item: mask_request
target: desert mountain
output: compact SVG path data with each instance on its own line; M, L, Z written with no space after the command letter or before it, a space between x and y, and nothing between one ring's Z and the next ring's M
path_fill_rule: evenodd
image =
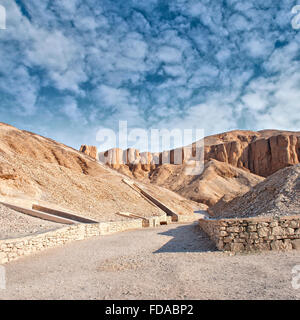
M204 138L204 154L205 162L213 159L230 164L236 167L244 169L254 174L266 177L283 168L300 163L300 132L272 130L252 131L237 130L210 136ZM129 167L133 174L141 174L139 170L150 172L156 169L155 164L162 165L161 158L170 158L170 164L174 164L174 153L179 149L157 153L151 153L145 152L141 153L135 149L129 149L124 151L120 149L113 149L99 153L99 155L105 155L107 163L116 170L125 165ZM183 148L181 151L183 163L193 158L191 153Z
M215 160L211 160L206 163L203 171L200 176L192 176L184 174L185 165L164 165L160 166L154 171L150 177L152 183L158 185L163 186L171 190L176 192L185 197L210 206L214 205L217 201L225 195L232 198L238 195L243 194L258 183L264 180L264 178L250 173L225 163Z
M280 170L269 177L264 181L256 185L253 189L242 196L234 198L234 199L226 203L225 199L221 199L216 205L209 209L210 216L219 217L247 217L265 215L270 215L274 216L299 214L300 208L300 164L289 167Z
M145 152L141 153L135 149L129 149L124 151L120 149L113 149L97 154L101 158L105 158L106 164L112 168L137 180L156 184L177 192L185 197L212 206L225 195L229 199L246 192L266 177L283 168L298 164L300 159L300 132L295 132L274 130L252 131L237 130L210 136L204 138L204 153L205 165L203 173L197 176L187 176L184 169L188 160L193 159L191 149L178 149L160 153L151 153ZM179 151L182 155L182 162L174 165L174 154ZM163 164L162 159L170 159L170 164Z
M57 142L27 131L23 131L0 122L0 200L24 205L28 203L36 202L56 208L67 209L98 221L120 220L123 218L116 215L116 212L123 211L146 216L161 215L162 211L143 197L137 192L123 182L124 176L101 164L91 157ZM180 214L191 214L195 208L195 203L188 201L168 190L151 185L151 191L154 195L159 194L160 199L165 201L176 212Z
M257 131L259 132L247 131L233 131L212 136L205 138L205 160L214 159L228 163L234 166L248 170L252 173L265 177L270 175L283 168L300 163L300 132L296 132L272 130Z

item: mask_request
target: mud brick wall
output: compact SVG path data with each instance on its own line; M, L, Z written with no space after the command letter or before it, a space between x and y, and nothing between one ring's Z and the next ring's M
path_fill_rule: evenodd
M209 219L203 219L199 220L199 224L202 230L207 233L214 242L219 250L236 252L270 250L285 250L300 249L300 215L296 216L268 217L261 217L238 219L221 219L217 220Z

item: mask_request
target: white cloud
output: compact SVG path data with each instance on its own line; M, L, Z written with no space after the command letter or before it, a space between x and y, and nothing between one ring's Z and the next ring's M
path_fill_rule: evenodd
M58 89L63 90L67 89L75 91L79 91L79 84L87 79L84 71L82 62L84 58L84 54L81 49L74 41L64 36L60 31L56 31L50 34L50 33L43 31L37 31L33 34L35 35L35 40L32 45L27 51L27 56L30 63L34 66L38 66L48 71L51 78Z
M178 49L171 47L167 46L163 46L159 48L158 51L157 55L160 60L167 63L177 63L181 61L181 53Z
M86 125L87 123L87 121L85 117L81 111L78 107L76 100L72 97L68 96L64 98L63 106L61 107L61 111L65 116L66 114L67 118L75 123L79 123L82 125Z
M219 74L219 70L216 66L208 64L203 64L197 68L188 82L188 87L191 88L196 88L201 86L205 86L212 85L216 80L217 75Z
M255 58L264 57L268 55L272 51L273 47L272 41L268 41L268 39L259 38L256 36L254 36L249 39L247 38L245 39L244 48L249 55Z
M249 93L243 96L242 99L242 100L248 108L256 111L263 110L267 107L267 101L266 97L263 97L263 96L260 91L260 93Z
M245 17L240 14L234 13L230 18L228 22L228 28L233 31L248 31L252 26L252 24L247 21Z
M204 104L195 105L188 109L185 115L179 118L176 116L161 123L161 127L167 127L165 128L173 127L183 129L192 129L190 128L204 129L206 135L213 134L217 132L221 132L237 128L237 123L235 118L233 115L231 107L225 103L220 103L219 97L212 97L211 100Z
M8 29L0 33L0 40L3 44L0 49L0 91L3 101L0 110L6 109L12 120L16 115L30 116L39 125L41 117L38 112L46 108L53 117L64 115L72 122L86 124L90 128L101 123L110 126L113 121L130 119L132 126L148 126L154 123L168 127L180 123L185 126L202 125L210 134L239 126L255 128L267 126L274 127L299 128L299 108L300 66L299 61L300 35L290 27L292 0L287 0L276 4L270 0L251 0L244 2L236 0L221 1L173 0L163 8L157 0L143 2L135 0L127 2L125 6L119 2L108 1L82 0L23 1L23 11L13 0L2 0L7 9ZM63 100L62 104L56 103L59 98Z
M164 66L164 68L165 72L174 77L180 76L184 76L186 73L185 68L184 70L183 66L179 65L171 65L173 66L168 65L166 66Z
M230 50L227 48L223 49L221 49L216 55L216 57L218 61L223 63L230 58L231 54Z
M129 34L122 42L121 44L121 48L122 52L126 57L134 59L144 59L147 53L147 44L141 39L140 39L139 35L133 35Z
M111 87L106 85L100 85L94 93L96 97L97 98L106 105L116 107L120 105L128 104L128 100L130 95L128 91L124 89L120 89Z

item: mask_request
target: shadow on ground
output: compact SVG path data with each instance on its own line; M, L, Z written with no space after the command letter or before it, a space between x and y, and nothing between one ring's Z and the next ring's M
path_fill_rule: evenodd
M201 229L197 223L193 223L195 224L178 226L177 228L169 230L165 232L159 233L159 235L168 236L173 238L159 249L153 253L190 252L199 252L218 251L215 245Z

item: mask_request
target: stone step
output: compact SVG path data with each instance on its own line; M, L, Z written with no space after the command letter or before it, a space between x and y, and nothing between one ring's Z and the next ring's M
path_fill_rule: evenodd
M35 204L33 204L32 207L32 209L36 210L49 214L72 220L76 222L85 223L98 223L97 221L86 218L81 216L77 214L67 212L50 208L43 206Z
M53 222L64 224L68 224L69 225L77 223L77 221L65 218L50 214L39 211L21 207L7 203L2 202L0 203L11 209L24 214L28 215L45 220L47 220Z
M173 211L165 205L160 201L151 195L142 188L136 183L132 181L127 179L123 179L122 181L131 187L135 190L154 205L159 208L167 214L167 216L171 216L172 217L172 221L174 222L178 221L178 215Z

